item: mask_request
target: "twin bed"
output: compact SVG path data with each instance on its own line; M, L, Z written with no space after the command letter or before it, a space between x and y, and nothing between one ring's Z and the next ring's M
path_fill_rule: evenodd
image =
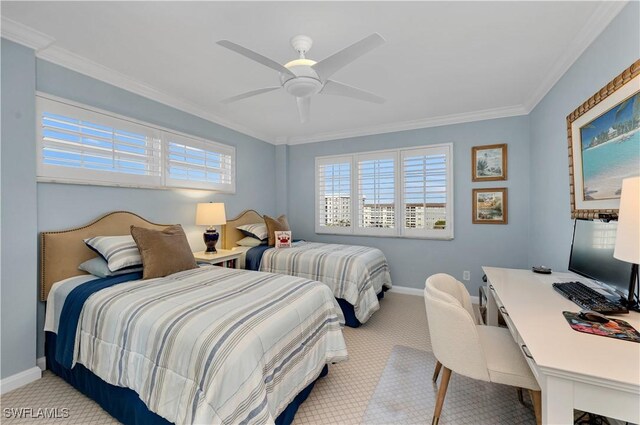
M378 308L376 294L381 294L389 275L386 260L372 275L366 253L330 245L329 252L315 245L264 251L260 269L282 270L283 274L205 266L172 274L161 278L143 280L141 271L101 278L77 270L80 264L96 255L82 241L89 237L127 235L132 225L161 231L168 226L151 223L132 213L115 211L82 228L41 234L41 300L47 300L45 331L47 367L98 403L115 418L127 424L256 423L289 424L318 379L327 373L329 364L346 360L347 351L342 332L344 306L333 296L338 292L355 305L355 315L365 320ZM235 226L263 218L255 212L245 212L238 219L229 221L221 236L223 247L231 248L242 236ZM310 268L307 256L316 258L314 271ZM293 258L277 257L286 250ZM333 253L338 253L342 260L336 264ZM328 283L318 282L316 276L322 276ZM338 268L340 277L331 273Z
M331 289L343 312L347 326L357 327L366 322L380 306L379 301L384 295L384 291L391 289L391 280L387 260L380 250L368 247L336 244L317 243L301 241L294 243L291 248L277 249L264 245L253 247L238 246L237 242L246 237L237 227L249 224L264 223L263 216L253 210L246 210L223 226L221 237L222 249L242 250L244 254L241 263L247 269L302 277L323 282Z

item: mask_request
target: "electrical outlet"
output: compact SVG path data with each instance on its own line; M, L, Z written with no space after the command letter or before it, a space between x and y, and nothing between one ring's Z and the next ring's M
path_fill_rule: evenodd
M466 281L470 281L470 271L463 271L463 280Z

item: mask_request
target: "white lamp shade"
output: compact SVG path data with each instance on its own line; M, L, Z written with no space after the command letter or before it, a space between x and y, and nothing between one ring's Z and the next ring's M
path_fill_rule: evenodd
M640 176L623 179L619 211L614 257L623 261L636 264L640 263Z
M224 203L197 203L196 220L196 225L202 225L209 226L225 224L226 222L226 217Z

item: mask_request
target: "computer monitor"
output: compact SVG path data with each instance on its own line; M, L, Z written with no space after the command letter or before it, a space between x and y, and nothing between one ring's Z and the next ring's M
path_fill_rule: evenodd
M616 237L617 221L606 222L599 220L576 219L575 224L569 266L569 270L578 274L605 284L615 290L621 298L628 299L632 264L613 258Z

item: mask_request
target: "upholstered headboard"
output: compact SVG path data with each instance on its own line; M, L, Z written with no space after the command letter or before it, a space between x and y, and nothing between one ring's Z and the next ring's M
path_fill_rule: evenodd
M42 232L40 236L40 273L41 281L40 300L46 301L49 291L54 283L70 277L86 274L86 272L78 270L78 266L83 262L96 256L96 253L88 248L83 240L90 237L99 236L114 236L130 234L130 225L154 229L163 229L170 226L152 223L133 213L124 211L116 211L108 214L82 227L60 231Z
M243 233L236 229L237 226L246 224L259 223L264 221L263 216L254 210L245 210L236 217L227 221L226 225L222 226L221 239L222 249L231 249L236 246L236 242L245 237Z

